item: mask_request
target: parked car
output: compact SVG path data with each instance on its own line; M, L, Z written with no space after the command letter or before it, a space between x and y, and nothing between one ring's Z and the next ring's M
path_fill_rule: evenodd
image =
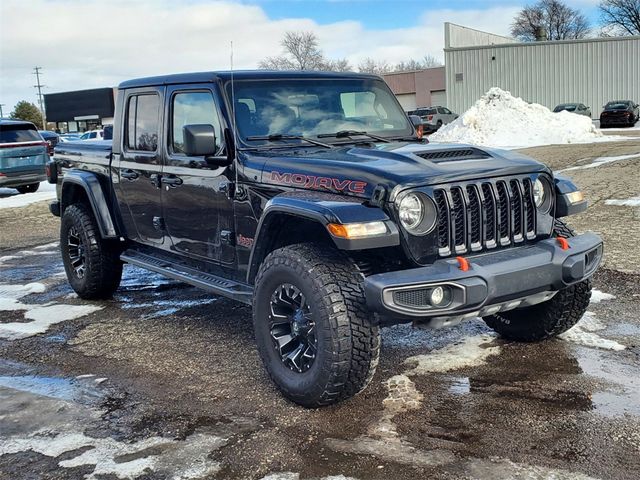
M40 182L46 180L45 171L45 165L48 160L47 149L47 144L38 131L34 124L26 121L0 119L0 187L8 187L15 188L21 193L30 193L38 190Z
M82 134L79 140L86 141L95 141L104 140L104 130L100 129L96 130L94 130L86 132Z
M422 118L424 131L432 132L436 131L443 125L450 123L459 117L459 115L452 112L445 107L439 106L432 107L421 107L407 113L410 115L416 115Z
M65 133L63 134L59 134L59 138L60 142L76 141L80 140L80 138L81 134L77 133Z
M82 299L109 298L121 283L123 261L253 306L254 333L259 353L272 380L289 399L307 407L328 405L351 397L365 388L374 375L380 352L380 325L415 322L435 327L451 325L478 316L507 340L533 342L553 337L575 326L589 306L591 280L602 259L602 239L593 233L575 234L560 218L586 210L588 203L570 179L521 154L467 145L430 144L418 138L414 126L385 82L376 76L350 73L241 71L169 75L125 81L118 88L113 141L61 143L56 150L57 199L49 209L61 218L61 254L69 284Z
M38 131L43 138L47 144L48 148L47 148L49 156L53 156L55 146L59 143L60 139L58 134L51 131L42 130Z
M566 111L577 114L586 116L590 118L592 115L590 107L586 106L581 103L565 103L557 105L554 109L553 112L557 113L562 111Z
M629 100L610 101L603 107L604 109L600 116L600 128L611 126L634 126L640 117L639 105L633 101Z

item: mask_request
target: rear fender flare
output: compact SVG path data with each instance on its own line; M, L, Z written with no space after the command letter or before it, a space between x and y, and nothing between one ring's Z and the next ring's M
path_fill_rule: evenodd
M79 188L83 190L89 203L99 228L102 239L112 239L119 238L111 212L109 208L107 197L97 175L91 172L75 170L66 171L62 180L61 193L60 197L61 201L60 210L62 214L69 204L74 188Z

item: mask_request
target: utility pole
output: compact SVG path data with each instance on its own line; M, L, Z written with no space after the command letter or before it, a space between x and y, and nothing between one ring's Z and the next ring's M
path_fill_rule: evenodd
M0 104L0 118L3 118L4 117L3 112L3 111L2 107L6 105L4 104Z
M40 108L42 118L43 126L43 130L46 130L47 126L43 97L42 96L42 90L45 86L40 83L40 73L41 67L35 66L33 74L36 75L37 83L34 87L38 89L38 100Z

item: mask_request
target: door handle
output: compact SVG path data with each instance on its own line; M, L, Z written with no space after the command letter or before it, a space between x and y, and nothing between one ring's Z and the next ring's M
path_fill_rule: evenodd
M139 177L139 173L133 170L127 169L128 170L121 171L120 176L128 180L134 180L138 178Z
M170 187L176 187L182 184L183 180L179 177L172 175L170 176L162 176L161 178L161 182L166 185Z
M154 187L159 188L161 187L161 178L159 174L151 174L149 177L149 179L151 183Z

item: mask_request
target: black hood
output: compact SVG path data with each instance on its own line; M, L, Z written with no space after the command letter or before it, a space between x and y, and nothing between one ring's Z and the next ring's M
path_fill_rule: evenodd
M551 172L546 166L528 157L514 152L477 147L459 144L444 144L388 143L369 148L351 146L331 149L282 149L262 151L251 155L253 161L264 161L262 172L262 183L307 189L326 190L369 198L379 184L390 193L391 202L400 189L412 187L538 172Z

